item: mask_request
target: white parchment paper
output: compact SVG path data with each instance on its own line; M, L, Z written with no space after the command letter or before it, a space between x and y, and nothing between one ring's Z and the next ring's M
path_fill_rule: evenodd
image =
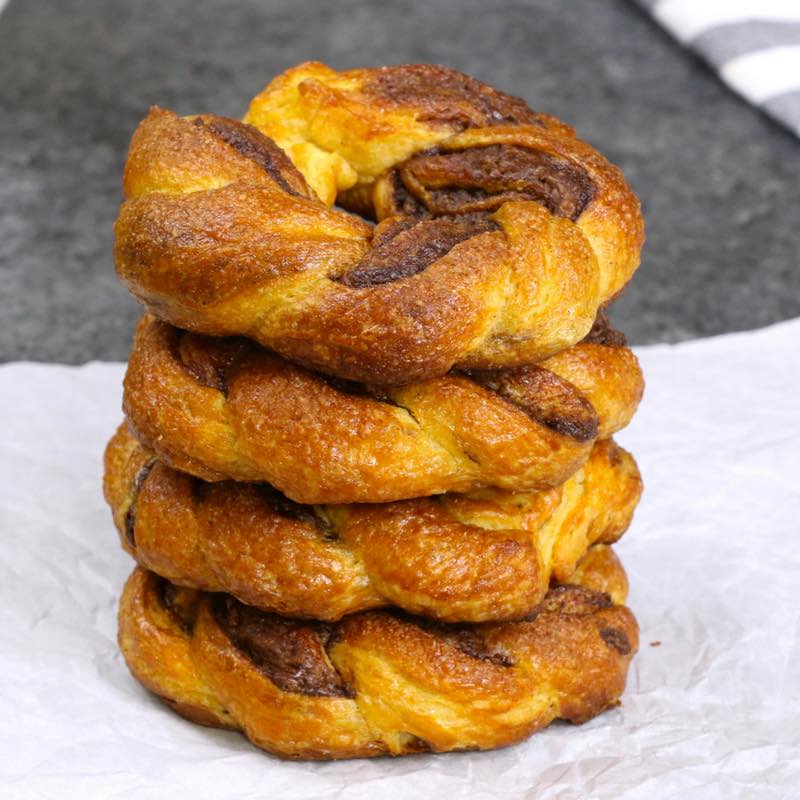
M645 401L632 426L616 438L638 457L647 491L630 531L618 547L632 582L630 604L640 620L642 649L633 663L623 705L580 728L558 723L519 746L495 752L317 764L281 762L254 749L239 735L200 728L179 719L132 681L116 648L116 598L133 563L121 551L100 491L102 449L120 418L122 365L61 366L16 364L0 367L0 768L1 798L193 798L496 798L800 798L800 319L757 332L639 350L648 383Z

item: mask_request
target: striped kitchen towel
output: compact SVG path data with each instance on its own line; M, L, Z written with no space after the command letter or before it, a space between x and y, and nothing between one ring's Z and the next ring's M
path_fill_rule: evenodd
M780 121L796 134L800 136L800 0L637 0L667 29L682 43L694 49L708 61L724 81L749 101Z

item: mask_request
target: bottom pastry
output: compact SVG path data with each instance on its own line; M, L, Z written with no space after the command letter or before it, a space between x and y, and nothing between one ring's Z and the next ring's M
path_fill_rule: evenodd
M200 724L242 730L258 747L288 758L325 759L493 748L515 743L559 718L580 724L617 703L624 689L628 666L639 644L636 619L623 604L628 587L624 571L610 547L591 547L567 583L554 586L525 621L475 624L443 624L391 610L361 612L330 623L291 620L244 605L232 597L176 587L153 573L137 568L126 583L119 607L119 642L132 675L180 714Z

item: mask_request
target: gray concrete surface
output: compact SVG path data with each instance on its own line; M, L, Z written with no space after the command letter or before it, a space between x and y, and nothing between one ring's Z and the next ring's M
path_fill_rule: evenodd
M91 359L125 359L137 308L115 279L111 261L112 225L119 199L119 178L129 135L150 104L157 103L184 113L206 111L240 116L250 98L272 75L299 61L316 57L337 67L418 61L440 62L464 70L573 123L581 134L621 165L643 199L649 228L643 268L612 314L634 342L668 341L757 326L800 314L800 272L796 265L800 231L800 143L729 92L705 67L656 28L643 12L624 0L521 0L504 2L420 0L397 2L288 0L225 2L218 0L12 0L0 20L0 360L31 359L76 363Z

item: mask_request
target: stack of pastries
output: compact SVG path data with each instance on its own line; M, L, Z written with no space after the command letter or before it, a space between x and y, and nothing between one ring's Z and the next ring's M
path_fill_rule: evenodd
M116 226L115 262L119 277L144 306L124 384L125 421L107 446L104 486L123 548L138 562L120 602L119 643L133 676L180 714L200 724L242 730L258 747L289 758L321 759L492 748L515 743L558 718L579 723L618 703L637 644L637 623L625 604L627 577L610 546L628 527L643 486L633 458L610 438L631 420L644 384L636 358L602 312L624 287L638 265L644 230L638 202L620 172L562 122L458 72L429 64L336 72L320 63L305 63L276 78L253 100L243 122L210 114L185 117L154 107L133 135L124 175L124 199Z

